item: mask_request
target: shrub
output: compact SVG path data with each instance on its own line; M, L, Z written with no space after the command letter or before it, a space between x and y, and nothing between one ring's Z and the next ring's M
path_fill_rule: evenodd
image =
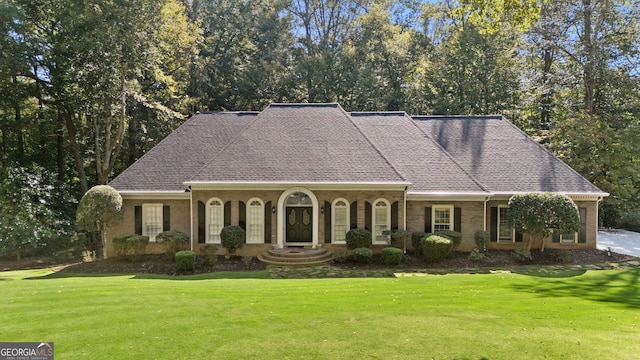
M222 229L220 234L222 246L227 250L226 258L228 259L234 253L239 249L242 248L245 242L246 236L245 230L240 227L241 226L231 225L232 226L227 226Z
M365 248L370 248L372 244L372 236L371 232L365 229L352 229L347 232L345 236L346 244L348 249Z
M460 232L448 230L443 230L445 231L441 231L437 232L437 235L449 238L452 242L452 246L451 251L455 250L460 244L462 239L462 235Z
M480 252L484 252L486 249L486 245L489 240L489 234L485 231L478 231L474 234L474 238L477 248Z
M131 244L128 239L137 235L133 234L121 234L113 237L112 241L115 254L117 257L124 258L129 252Z
M517 262L521 263L525 263L530 262L533 260L530 250L529 250L525 248L519 248L514 250L514 257Z
M135 259L137 259L144 254L147 246L149 242L149 236L135 235L128 238L129 248L133 253Z
M186 249L189 243L189 235L179 231L170 230L161 233L156 236L156 242L161 243L165 249L165 253L170 260L175 260L175 255L178 251Z
M469 256L469 260L476 262L479 262L485 259L485 253L477 248L475 248L470 252Z
M357 249L353 249L353 254L354 260L357 262L364 263L368 263L372 260L371 259L373 253L371 249L367 248L355 248Z
M190 272L194 270L195 262L195 258L196 256L194 252L186 250L178 251L175 255L175 260L178 272Z
M403 257L403 252L401 249L393 247L387 247L382 249L382 255L383 263L386 265L398 265L401 261Z
M348 251L345 249L339 248L333 251L333 260L339 263L341 263L345 262L348 258Z
M216 262L216 258L217 246L214 244L205 244L200 247L200 253L203 260L203 265L207 266Z
M412 245L415 251L415 255L422 256L422 240L428 236L430 234L420 231L416 231L411 234Z
M441 261L448 255L452 248L453 243L451 239L441 236L433 234L424 239L422 242L422 247L425 259L427 263L433 263Z

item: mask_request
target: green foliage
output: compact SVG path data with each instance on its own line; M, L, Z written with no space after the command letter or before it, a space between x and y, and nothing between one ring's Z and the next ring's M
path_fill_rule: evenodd
M574 202L566 195L555 193L528 193L526 194L517 194L512 196L509 201L507 214L509 223L519 232L546 237L550 235L555 231L563 233L574 232L578 231L580 227L580 222L578 209ZM529 250L532 242L529 242L528 247ZM544 240L542 243L542 249L544 249Z
M453 244L452 240L446 237L441 236L434 234L423 239L422 243L422 247L424 256L427 263L435 263L443 260L450 252L452 248Z
M79 230L90 231L103 231L106 227L117 224L123 218L122 198L116 190L107 185L97 185L85 193L78 206L76 216L76 225Z
M130 244L130 248L133 253L134 258L137 259L144 255L147 246L149 242L149 237L141 235L135 235L127 239Z
M222 229L220 235L221 241L221 245L225 248L227 252L226 257L228 258L238 250L242 248L245 243L246 239L246 235L245 230L240 227L241 226L231 225L232 226L227 226Z
M203 265L207 266L216 262L217 258L216 259L217 246L214 244L205 244L201 246L200 247L200 253L203 260Z
M113 248L116 256L123 259L129 252L130 248L132 244L128 239L132 237L137 235L134 234L123 234L112 237Z
M390 236L390 243L393 245L400 246L404 246L407 239L411 234L411 232L399 229L395 229L397 230L387 230L383 231L383 235Z
M513 255L516 261L520 263L527 263L532 261L533 259L530 250L522 248L519 248L514 250Z
M162 244L164 248L167 258L171 260L175 260L175 254L179 251L187 249L190 239L189 235L185 233L179 231L169 230L161 233L156 236L156 242Z
M387 247L382 249L382 259L384 264L389 265L399 265L402 260L404 255L402 250L398 248L392 247Z
M484 251L479 250L478 248L475 248L470 252L469 257L470 260L475 262L479 262L485 259L486 255L485 255Z
M489 237L490 237L489 233L485 231L477 231L474 235L474 240L478 250L483 253L486 249L486 245L489 241Z
M178 272L191 272L194 270L195 264L196 255L193 251L184 250L182 251L178 251L175 255L175 261Z
M372 245L372 235L370 231L365 229L351 229L346 233L345 238L347 248L352 250L358 248L370 248Z
M347 261L349 253L346 249L338 248L332 251L333 259L334 261L339 263L343 263Z
M370 248L356 248L354 249L353 250L353 257L356 262L363 263L369 263L371 260L373 252Z
M419 256L423 256L422 249L422 240L432 234L419 231L414 231L416 232L412 232L411 237L412 245L415 251L415 254Z
M462 240L462 235L460 232L449 230L445 230L443 231L438 231L436 234L440 236L446 237L452 240L452 251L456 249L460 244Z
M45 252L54 252L58 250L67 249L74 244L77 240L72 231L71 202L65 194L65 186L57 182L53 175L41 167L35 165L28 168L21 167L5 168L0 168L0 256L13 256L19 259L27 254L34 255Z

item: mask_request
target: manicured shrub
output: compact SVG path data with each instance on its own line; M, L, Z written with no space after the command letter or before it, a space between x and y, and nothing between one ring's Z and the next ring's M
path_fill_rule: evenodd
M451 251L455 250L460 244L462 239L462 235L460 232L448 230L443 230L445 231L439 231L438 230L437 235L449 238L452 242L452 246Z
M200 247L200 254L203 260L203 265L207 266L212 264L216 262L217 257L216 259L217 246L214 244L205 244Z
M115 254L117 257L124 258L129 252L131 244L128 240L132 237L137 235L133 234L121 234L113 237L112 242Z
M149 242L149 237L141 235L135 235L128 238L129 246L130 249L133 253L135 259L137 259L143 255Z
M529 250L525 248L519 248L514 250L513 254L516 261L520 263L527 263L532 261L533 259L530 250Z
M239 226L231 225L232 226L227 226L222 229L220 234L221 240L221 245L225 248L227 253L225 256L227 259L238 250L242 248L246 240L246 234L244 229Z
M364 263L368 263L371 261L372 255L373 253L371 249L367 248L355 248L357 249L353 249L353 257L356 262Z
M189 242L189 235L179 231L170 230L161 233L156 236L156 242L162 244L165 250L165 255L171 260L175 260L175 255L178 251L187 249Z
M486 249L486 245L489 240L489 235L490 234L485 231L478 231L474 234L474 238L477 248L480 252L484 252Z
M446 237L441 236L433 234L424 239L422 242L422 247L424 256L427 263L433 263L441 261L450 253L453 244L452 240Z
M413 246L416 255L421 256L423 256L422 249L422 240L428 236L430 234L420 231L416 231L411 234L412 247Z
M196 256L194 252L186 250L178 251L175 255L175 259L176 265L178 272L192 272L194 269Z
M477 248L475 248L470 252L469 256L469 260L476 262L479 262L485 259L485 253Z
M371 232L365 229L351 229L346 233L345 238L347 248L352 250L358 248L370 248L372 244L372 236Z
M346 261L348 258L348 251L345 249L339 248L333 251L333 260L336 262L341 263L346 262Z
M402 260L403 256L403 252L401 249L393 247L387 247L382 249L382 257L384 264L389 265L399 265Z

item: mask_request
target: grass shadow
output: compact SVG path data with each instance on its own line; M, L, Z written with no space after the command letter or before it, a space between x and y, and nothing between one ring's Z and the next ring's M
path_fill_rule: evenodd
M80 273L58 272L53 272L45 275L25 277L24 280L46 280L53 279L76 278L94 278L117 277L129 277L133 279L174 280L199 280L222 279L271 279L269 272L265 270L261 271L250 271L228 272L218 272L187 275L172 275L150 274L134 274L118 273L102 274Z
M552 297L580 297L588 300L621 304L633 308L640 308L640 268L634 268L625 270L605 271L591 272L586 276L564 280L557 280L541 281L537 283L529 284L519 284L512 286L516 290L526 292L536 292L539 296Z

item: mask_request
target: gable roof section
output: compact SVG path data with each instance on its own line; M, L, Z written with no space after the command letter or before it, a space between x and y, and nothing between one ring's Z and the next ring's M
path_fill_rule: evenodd
M222 113L199 113L194 115L118 176L109 184L119 191L146 191L151 192L184 191L186 185L182 184L209 162L210 157L218 152L230 141L234 138L255 119L257 112L226 112Z
M438 193L447 194L454 193L477 194L488 194L485 188L467 173L435 142L418 129L410 117L404 112L353 112L351 115L355 123L380 152L388 159L401 174L412 183L407 192L412 193Z
M190 183L268 182L307 183L407 183L404 179L355 126L350 117L338 104L272 104L259 114L251 124L217 154L191 179Z
M489 190L494 193L541 192L557 192L571 194L590 194L602 196L607 195L508 121L501 116L413 116L416 126L442 146L451 156L458 163Z

